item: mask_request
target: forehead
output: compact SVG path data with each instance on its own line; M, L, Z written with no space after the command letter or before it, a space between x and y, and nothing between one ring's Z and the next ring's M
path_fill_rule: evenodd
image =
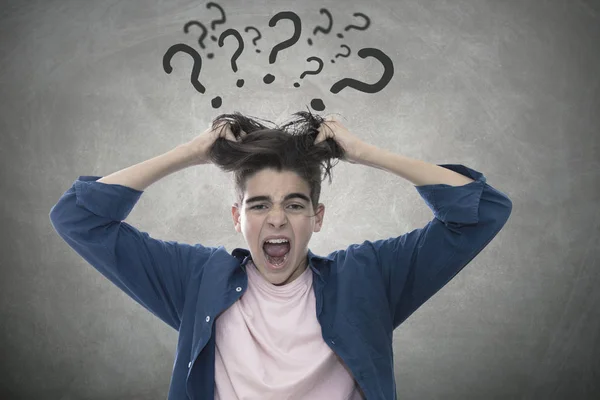
M284 171L280 172L270 169L265 169L252 176L247 182L246 187L246 202L250 199L259 196L263 196L270 197L274 200L282 200L291 193L299 193L304 194L308 199L310 190L309 185L299 176L295 173L290 171Z

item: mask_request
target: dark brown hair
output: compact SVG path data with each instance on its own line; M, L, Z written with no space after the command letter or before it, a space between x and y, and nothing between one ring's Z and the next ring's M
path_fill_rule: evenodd
M244 116L238 112L220 115L212 121L213 130L222 122L227 122L237 142L226 139L221 133L210 149L208 156L211 162L224 171L233 173L236 196L241 207L248 179L263 169L270 168L279 172L286 171L294 172L306 182L310 188L310 196L314 212L316 211L321 192L321 183L328 175L331 183L332 170L331 158L344 159L345 151L332 137L316 145L314 144L319 128L323 123L328 130L327 123L323 117L303 111L292 114L297 117L281 126L260 118ZM257 120L267 121L275 127L269 128ZM320 178L324 168L323 180Z

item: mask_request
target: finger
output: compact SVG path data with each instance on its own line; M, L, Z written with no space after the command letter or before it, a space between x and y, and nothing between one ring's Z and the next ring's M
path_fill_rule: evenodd
M243 137L248 134L245 131L241 130L240 129L239 138L235 138L235 136L232 131L228 131L227 134L227 138L228 136L229 140L236 141L240 140Z

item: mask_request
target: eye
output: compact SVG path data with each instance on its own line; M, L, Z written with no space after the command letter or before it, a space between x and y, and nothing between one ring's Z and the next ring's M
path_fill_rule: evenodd
M295 207L294 209L296 210L305 208L302 205L298 204L291 204L290 207ZM258 209L258 207L265 207L265 205L263 204L258 204L260 205L256 205L249 208L252 209Z

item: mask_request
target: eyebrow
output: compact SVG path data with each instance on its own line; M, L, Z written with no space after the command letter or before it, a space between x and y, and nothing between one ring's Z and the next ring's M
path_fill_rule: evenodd
M293 198L299 198L307 202L310 202L310 199L305 195L301 193L290 193L284 197L284 201L286 201ZM272 202L272 198L269 196L253 196L255 197L248 198L245 203L247 204L255 202L263 201L267 201Z

